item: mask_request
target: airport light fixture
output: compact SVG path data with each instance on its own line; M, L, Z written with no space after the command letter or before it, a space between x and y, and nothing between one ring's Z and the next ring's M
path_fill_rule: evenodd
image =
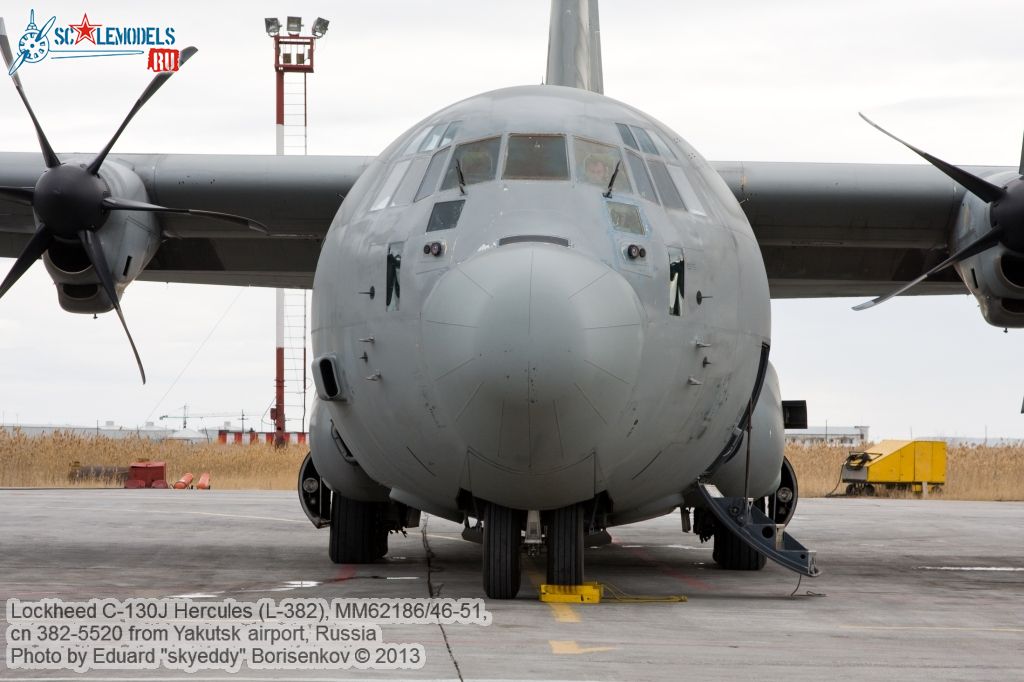
M293 16L287 16L287 33L292 36L297 36L301 33L302 25L301 17Z
M318 39L324 37L328 29L330 21L318 16L313 25L312 32L314 37Z
M274 37L279 34L282 25L277 17L265 18L265 26L268 36Z

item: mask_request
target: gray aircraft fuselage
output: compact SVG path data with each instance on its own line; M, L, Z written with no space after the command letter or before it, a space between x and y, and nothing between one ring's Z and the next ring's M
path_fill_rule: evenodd
M725 450L750 403L770 331L769 289L762 257L747 219L722 179L692 147L661 123L632 107L594 92L558 86L523 86L489 92L449 106L422 121L388 147L356 182L335 218L323 245L314 280L312 340L314 358L332 358L343 386L339 399L318 401L319 419L329 418L363 470L398 502L457 519L459 493L517 509L554 509L607 493L617 523L662 513L681 503L683 493ZM777 461L754 487L749 496L769 494L778 481ZM618 164L619 172L609 198L605 180ZM329 485L331 466L318 465Z

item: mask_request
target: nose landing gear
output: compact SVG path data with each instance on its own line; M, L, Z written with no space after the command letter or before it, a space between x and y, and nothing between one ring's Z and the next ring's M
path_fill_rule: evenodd
M485 512L483 535L483 582L486 595L494 599L513 599L518 593L521 582L521 559L520 554L522 525L520 512L497 504L487 504Z

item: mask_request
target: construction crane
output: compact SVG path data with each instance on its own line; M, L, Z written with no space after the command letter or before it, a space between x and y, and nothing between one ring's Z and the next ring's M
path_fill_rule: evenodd
M182 419L182 430L187 429L187 421L189 417L202 419L207 418L227 418L241 421L241 430L245 432L246 415L243 408L240 413L189 413L189 407L186 403L178 413L161 415L158 420L173 419Z

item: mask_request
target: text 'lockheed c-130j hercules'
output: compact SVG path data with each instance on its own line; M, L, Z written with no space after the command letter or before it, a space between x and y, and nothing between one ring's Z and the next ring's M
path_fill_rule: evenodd
M0 195L28 207L0 216L1 256L19 256L1 294L40 256L57 287L60 306L72 312L119 311L119 297L133 280L313 287L313 370L318 396L311 425L311 453L299 473L299 499L315 526L329 526L329 556L338 563L372 562L387 554L388 533L417 525L421 510L465 523L465 537L483 544L483 583L489 597L512 598L519 590L522 552L547 552L547 583L582 583L584 545L608 540L607 528L683 509L684 528L715 542L715 560L726 569L757 570L769 558L805 575L817 574L813 554L784 531L799 496L795 475L783 456L783 427L806 420L802 404L783 402L770 357L770 297L862 295L883 299L921 272L932 276L917 285L932 293L963 292L960 275L992 324L1024 327L1024 245L1019 172L1004 169L972 174L920 152L935 168L808 164L710 163L670 128L632 106L604 96L596 0L553 1L545 85L504 88L455 103L422 120L375 158L117 155L108 147L96 157L56 156L32 113L47 168L41 176L38 155L0 154ZM872 219L881 209L900 237L886 245ZM167 78L151 84L129 119ZM913 187L913 195L901 201L893 187ZM297 208L284 217L273 207L289 202ZM2 36L6 62L17 59ZM840 246L819 247L823 233Z

